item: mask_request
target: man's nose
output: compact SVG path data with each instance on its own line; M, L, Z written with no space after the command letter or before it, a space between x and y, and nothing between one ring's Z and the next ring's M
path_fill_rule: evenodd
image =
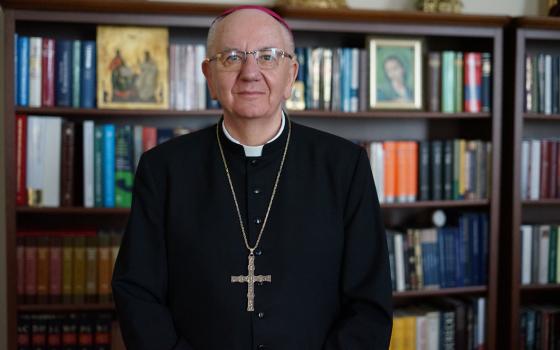
M247 54L245 61L243 62L241 67L240 76L242 79L251 80L258 80L260 76L260 69L256 60L254 54Z

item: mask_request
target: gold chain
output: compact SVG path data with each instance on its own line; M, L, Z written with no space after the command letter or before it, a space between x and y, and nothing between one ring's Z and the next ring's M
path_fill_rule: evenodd
M288 117L286 117L288 124L288 134L280 166L278 171L273 189L266 213L261 229L254 247L250 247L240 211L230 174L222 147L219 135L219 127L220 123L217 124L216 129L216 135L221 155L223 162L230 187L234 201L245 245L251 256L259 244L267 222L273 200L274 199L286 156L291 135L291 123Z

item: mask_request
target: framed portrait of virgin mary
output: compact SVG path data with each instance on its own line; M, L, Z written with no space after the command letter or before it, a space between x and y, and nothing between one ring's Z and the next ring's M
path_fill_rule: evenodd
M369 68L370 87L369 105L371 109L412 109L416 110L422 108L422 41L418 39L398 39L370 37L367 42L368 46L370 69Z
M169 34L167 28L153 27L107 26L97 26L97 99L99 108L148 109L167 109L169 97L168 68L169 64L168 53Z

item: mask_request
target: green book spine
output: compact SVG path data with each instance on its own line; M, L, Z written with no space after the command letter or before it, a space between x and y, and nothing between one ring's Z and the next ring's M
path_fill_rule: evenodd
M454 100L455 92L455 52L451 51L444 51L442 55L443 59L442 72L443 72L442 81L442 112L447 113L453 113L455 110L455 104Z
M464 85L463 76L463 53L458 51L455 55L455 93L454 100L455 106L454 110L458 113L463 112L463 89Z
M80 102L81 68L81 40L73 40L72 61L72 107L79 108L80 106Z
M554 225L551 225L550 237L549 254L549 274L548 283L556 283L557 267L558 233L558 226Z
M536 113L538 113L539 109L539 85L538 62L538 56L534 54L531 58L532 72L532 88L531 92L532 98L532 107L531 112Z
M452 200L459 200L460 198L459 186L460 170L460 140L455 139L457 140L453 140L453 168L452 191Z
M94 138L94 207L103 207L103 163L102 159L103 141L103 125L95 125Z
M556 283L560 283L560 257L557 251L556 258ZM557 232L560 230L560 226L556 226L557 237L556 246L558 251L558 247L560 247L560 234Z
M133 160L132 127L128 125L117 127L116 136L115 160L116 164L115 183L115 203L116 207L130 208L131 204L133 174L132 170L133 166L132 162Z

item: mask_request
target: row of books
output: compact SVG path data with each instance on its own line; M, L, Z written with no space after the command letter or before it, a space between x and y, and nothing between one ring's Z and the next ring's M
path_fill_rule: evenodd
M442 298L427 305L397 310L394 315L392 336L389 350L436 350L445 349L468 350L479 350L485 348L485 318L486 298L467 298L463 299L447 298Z
M560 113L560 56L541 53L532 53L526 55L525 62L525 112L546 114L548 115Z
M487 284L488 243L489 231L488 218L487 214L471 213L464 213L458 219L458 226L418 229L408 229L404 232L387 230L387 239L389 252L393 291L433 289L483 285Z
M159 128L147 126L133 125L97 124L92 121L77 124L59 117L26 116L17 114L16 119L16 204L21 205L55 207L81 205L88 207L130 207L133 176L140 157L143 152L174 137L191 131L186 128ZM82 159L83 164L76 164Z
M521 225L521 282L523 285L534 284L539 284L560 283L560 256L557 251L560 247L560 225Z
M550 198L560 198L560 139L546 139L540 140L532 139L532 140L522 140L521 159L521 198L525 200L529 199L534 200Z
M18 315L17 328L17 350L41 349L48 350L70 349L97 350L124 349L120 337L117 323L113 318L112 313L103 312L82 313L22 313Z
M491 111L492 57L490 53L445 51L441 52L429 52L428 57L428 110L432 112L442 112L447 113L470 112L475 113Z
M478 140L454 139L456 140L412 141L392 141L363 143L368 153L380 203L410 202L432 200L442 200L483 199L488 198L490 192L491 160L491 143Z
M61 303L110 302L112 297L111 286L112 273L119 249L122 236L119 230L101 230L97 231L22 231L17 233L16 243L17 275L17 291L18 299L23 303Z
M26 107L50 107L54 106L69 107L94 108L96 104L96 41L80 40L67 40L37 37L29 37L16 34L14 42L15 92L15 105Z
M522 309L521 314L521 324L520 349L529 350L560 350L560 308L557 306L529 306Z

